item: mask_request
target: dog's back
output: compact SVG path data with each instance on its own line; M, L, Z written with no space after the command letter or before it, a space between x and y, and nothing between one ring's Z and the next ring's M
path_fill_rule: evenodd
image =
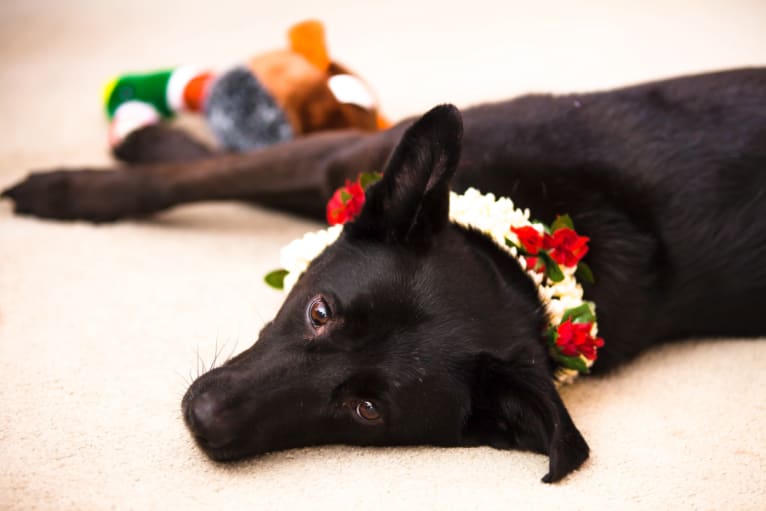
M660 340L692 335L755 335L763 333L758 312L763 309L766 292L766 270L760 263L766 256L766 69L747 69L682 78L593 94L558 96L531 95L509 102L482 106L466 111L463 159L454 182L457 189L474 186L510 197L546 221L565 211L578 217L587 231L603 233L594 237L593 257L613 258L642 269L636 274L615 275L621 286L653 289L650 301L615 294L604 298L644 312L634 319L645 339Z

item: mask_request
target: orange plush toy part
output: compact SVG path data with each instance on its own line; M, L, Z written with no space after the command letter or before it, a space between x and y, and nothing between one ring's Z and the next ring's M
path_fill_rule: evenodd
M389 125L378 112L377 101L370 87L360 78L348 69L330 59L326 44L324 28L320 22L311 20L294 25L289 31L290 49L279 50L253 57L249 63L252 73L259 78L285 112L295 133L302 134L326 129L355 128L370 130L385 128Z
M247 65L233 68L219 75L187 66L148 73L123 75L109 82L105 94L106 110L113 123L110 129L112 146L116 146L133 130L172 116L181 111L203 113L211 130L223 148L234 151L252 150L316 131L349 128L371 131L388 127L388 122L380 115L376 98L368 85L356 74L330 59L323 26L319 21L311 20L294 25L288 32L289 48L264 53L251 58Z
M289 30L288 34L291 50L301 55L308 61L318 69L323 70L328 69L331 63L327 49L324 28L320 21L313 20L309 20L295 25Z

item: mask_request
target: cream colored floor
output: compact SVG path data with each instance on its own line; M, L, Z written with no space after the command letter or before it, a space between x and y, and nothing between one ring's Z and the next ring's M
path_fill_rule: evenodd
M330 447L278 453L236 465L214 466L194 447L180 420L179 402L190 374L197 372L197 353L208 362L218 347L239 351L253 342L262 323L274 314L282 296L260 284L262 275L277 264L278 248L314 225L274 213L235 204L204 204L176 209L151 220L98 227L13 217L8 202L0 203L0 509L594 509L766 509L766 343L746 340L689 342L656 350L607 379L585 381L564 391L565 401L594 453L582 470L552 488L537 482L547 469L544 456L487 449L368 449ZM225 67L259 50L282 45L287 25L309 15L326 20L332 52L375 85L386 111L393 119L419 112L442 100L464 105L534 91L588 90L696 71L766 63L766 3L756 1L717 2L714 6L692 1L608 2L465 2L458 6L436 0L371 2L294 2L222 1L203 7L189 1L2 1L0 13L0 189L32 169L109 163L99 99L101 83L115 72L192 62Z

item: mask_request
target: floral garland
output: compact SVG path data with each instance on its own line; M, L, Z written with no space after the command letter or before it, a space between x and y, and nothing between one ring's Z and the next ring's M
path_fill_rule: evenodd
M559 216L550 227L540 222L531 221L529 211L516 209L509 198L497 198L492 194L482 194L474 189L469 189L463 194L450 193L450 219L453 223L482 232L518 261L537 285L538 294L546 310L548 321L546 339L550 356L558 363L554 379L560 384L572 382L580 373L587 373L597 358L597 350L605 345L603 339L597 336L597 323L594 303L583 300L583 290L577 279L593 282L592 271L581 259L587 254L589 238L577 234L569 215ZM329 228L308 234L284 247L281 252L282 269L272 272L266 276L266 282L274 288L289 290L308 267L311 261L339 237L344 223L356 217L363 207L366 188L380 178L380 174L363 174L354 182L347 181L345 186L335 192L327 207Z

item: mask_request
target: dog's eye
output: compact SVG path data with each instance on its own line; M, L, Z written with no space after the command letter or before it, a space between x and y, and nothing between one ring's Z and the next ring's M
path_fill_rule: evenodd
M356 416L364 421L374 424L381 422L381 415L372 402L365 400L357 402L354 409Z
M307 312L308 319L313 327L318 328L326 324L331 319L331 311L326 301L321 297L316 297L310 302Z

